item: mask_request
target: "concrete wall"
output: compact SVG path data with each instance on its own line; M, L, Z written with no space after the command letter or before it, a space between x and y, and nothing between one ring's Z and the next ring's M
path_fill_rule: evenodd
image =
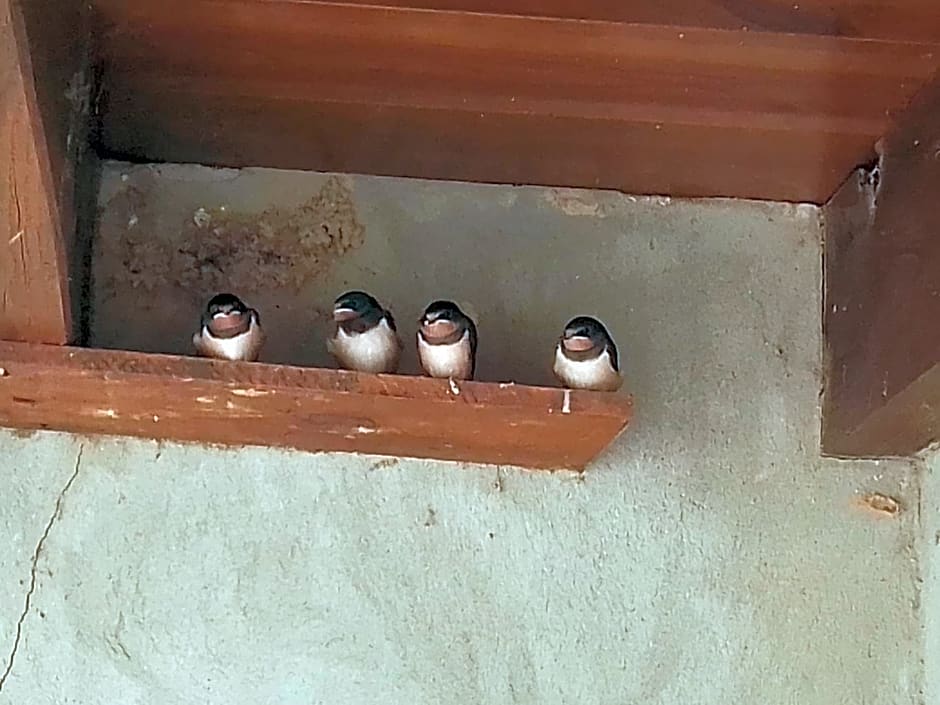
M923 576L922 596L920 607L924 622L924 645L923 662L925 666L925 694L924 703L940 703L940 450L932 449L924 454L924 469L921 506L922 540L920 552Z
M542 190L422 184L436 194L434 222L456 243L473 237L478 223L501 221L528 238L507 256L479 250L493 269L474 299L482 311L495 311L515 268L538 273L546 242L559 274L536 283L538 336L583 305L600 310L621 343L639 407L635 426L585 475L535 474L515 469L254 449L224 450L141 441L0 433L5 497L0 509L0 667L16 651L0 704L302 703L408 705L439 703L864 704L921 703L924 678L920 591L920 469L908 461L843 462L818 458L820 363L820 245L816 211L805 207L725 202L686 203L583 193L573 200ZM426 226L427 214L396 180L369 180L353 187L369 238ZM396 198L393 229L362 199L377 198L376 189ZM521 356L490 366L493 376L523 369ZM896 512L864 498L874 491L898 502ZM597 271L602 280L581 284L575 277Z

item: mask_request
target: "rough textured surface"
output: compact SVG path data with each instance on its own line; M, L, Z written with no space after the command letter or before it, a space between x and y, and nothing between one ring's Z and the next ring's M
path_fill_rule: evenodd
M817 212L812 207L706 201L690 204L662 198L638 198L607 192L459 184L355 176L348 182L356 217L344 212L339 224L354 220L365 228L358 246L330 256L303 287L276 284L282 265L263 260L269 242L280 243L283 251L297 251L297 230L279 229L257 250L256 268L231 267L227 285L260 311L269 336L262 360L332 366L325 344L333 298L348 288L367 288L394 311L403 337L412 342L418 316L431 299L452 297L477 319L481 340L477 378L487 381L551 382L552 348L567 319L582 312L601 316L623 349L624 370L631 375L634 356L652 354L652 375L700 374L686 363L729 377L730 359L723 346L758 345L761 356L787 367L790 356L815 355L819 339L795 335L815 322L817 298L805 298L819 267ZM324 174L254 169L241 171L170 165L142 166L108 163L103 172L101 230L96 254L93 346L181 353L191 353L190 337L207 299L216 292L216 277L207 283L167 271L167 253L175 247L189 250L192 241L213 228L195 229L192 221L217 212L266 233L274 211L291 217L332 179ZM149 239L163 255L127 259L127 239ZM659 348L679 340L689 357L680 373L667 363L676 353ZM418 372L413 343L406 345L401 371ZM752 293L756 286L781 289L767 304Z
M486 370L525 374L524 355L562 317L588 306L604 316L621 343L639 404L635 426L585 477L349 456L294 454L251 448L235 451L119 440L84 440L84 459L39 556L36 585L11 674L0 694L0 704L78 702L91 705L121 703L304 703L410 705L429 703L743 703L816 705L922 703L919 482L917 466L909 462L819 460L820 275L819 232L814 209L749 203L633 201L626 197L455 185L407 184L357 178L354 191L366 231L361 260L340 260L337 270L389 263L366 282L404 306L431 293L420 277L396 288L394 278L411 278L412 242L423 241L430 261L450 246L459 254L433 276L451 280L456 297L472 299L484 321L524 320L522 352L493 334ZM0 505L0 524L11 539L1 545L0 657L9 652L29 579L31 555L73 470L79 439L43 433L27 438L0 434L5 482L15 498ZM896 514L865 506L875 492L899 503ZM481 281L472 253L497 270Z
M826 238L824 314L823 322L826 351L823 444L825 453L842 457L911 456L940 439L940 328L933 324L940 319L940 240L935 236L940 225L935 196L940 189L940 80L923 89L878 143L879 160L871 169L860 169L841 187L825 210Z
M924 703L940 702L940 448L934 446L924 454L924 468L921 512L923 527L920 553L923 566L923 582L921 608L924 624L924 640L925 692Z

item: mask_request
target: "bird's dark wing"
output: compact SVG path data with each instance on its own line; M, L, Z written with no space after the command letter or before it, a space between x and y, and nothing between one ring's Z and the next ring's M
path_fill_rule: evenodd
M389 310L384 310L384 316L391 330L397 333L397 330L393 315Z
M606 350L608 351L611 362L615 371L619 373L620 371L618 355L617 349L612 340L608 340L606 344Z
M471 379L475 376L476 357L478 337L476 327L473 321L468 316L467 319L469 335L469 340L471 352Z

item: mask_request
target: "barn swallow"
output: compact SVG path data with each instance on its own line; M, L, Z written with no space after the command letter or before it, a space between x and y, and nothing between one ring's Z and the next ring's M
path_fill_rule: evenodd
M430 377L468 380L474 377L477 343L477 332L474 322L451 301L435 301L428 305L420 320L417 338L419 361L426 374Z
M327 341L327 349L342 368L373 373L394 373L398 368L402 347L392 314L381 306L379 302L369 294L359 291L350 291L337 298L333 307L334 333Z
M598 391L616 391L622 386L623 380L619 369L618 352L614 342L604 325L595 318L587 316L579 316L569 321L556 347L553 370L560 382L570 389L582 389Z
M265 339L258 312L248 307L235 295L228 293L219 293L210 300L201 318L200 328L193 336L192 341L199 354L203 356L229 360L256 361Z

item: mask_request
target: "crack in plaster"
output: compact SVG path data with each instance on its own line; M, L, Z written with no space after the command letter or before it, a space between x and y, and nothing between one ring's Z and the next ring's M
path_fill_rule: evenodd
M24 608L19 617L17 623L13 646L8 658L6 666L0 678L0 692L2 692L5 683L12 670L22 636L24 623L29 611L32 599L37 583L37 571L38 561L44 546L53 526L60 515L63 501L65 497L78 475L85 445L81 443L77 454L73 472L57 497L54 510L46 525L33 553L30 572L30 581L24 601Z

